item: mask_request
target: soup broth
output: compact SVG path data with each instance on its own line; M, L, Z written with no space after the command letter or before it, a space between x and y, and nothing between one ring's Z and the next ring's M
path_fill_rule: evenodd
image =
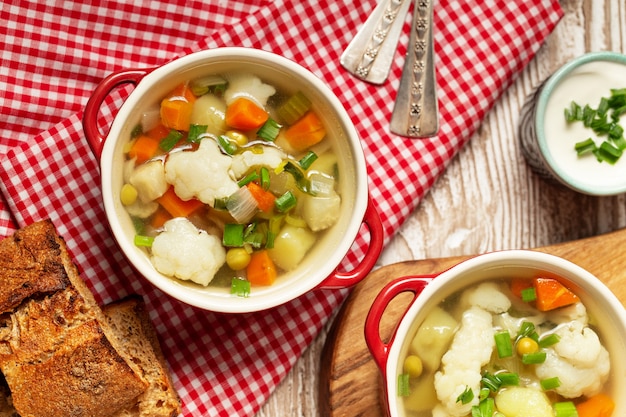
M251 287L272 285L278 276L296 268L325 232L337 222L341 207L340 178L336 152L313 103L302 92L286 93L248 72L222 74L211 74L182 83L165 96L158 105L144 112L125 149L124 183L120 195L121 202L133 220L137 234L135 244L146 250L154 267L165 275L202 286L231 286L238 295L247 296Z
M455 293L430 310L409 340L406 352L401 358L397 394L406 417L454 416L553 417L557 409L568 409L584 407L603 407L610 416L614 406L610 388L611 364L608 351L596 326L593 317L577 295L555 278L521 278L517 279L492 279Z

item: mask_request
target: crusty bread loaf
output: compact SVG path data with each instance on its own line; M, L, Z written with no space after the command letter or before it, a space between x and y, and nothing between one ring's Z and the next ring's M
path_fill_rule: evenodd
M150 320L143 301L140 296L131 296L105 306L103 310L111 326L122 341L123 348L127 356L132 358L135 363L139 364L144 373L144 377L149 383L149 387L138 399L136 406L119 413L116 417L177 417L181 412L180 401L177 393L173 386L165 359L162 353L156 332Z
M14 236L0 242L0 294L4 296L3 308L0 312L0 368L10 389L13 405L21 416L69 417L73 416L104 417L113 415L121 410L132 408L138 398L148 388L148 382L143 378L141 368L125 355L122 344L111 327L73 263L63 240L59 237L50 221L41 221L15 232ZM23 279L17 278L15 269L28 271ZM37 282L41 273L50 284L42 285ZM9 296L13 291L20 295L15 298Z

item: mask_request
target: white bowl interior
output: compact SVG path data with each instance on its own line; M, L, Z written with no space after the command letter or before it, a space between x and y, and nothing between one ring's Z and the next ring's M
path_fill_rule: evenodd
M397 376L402 372L402 364L399 358L404 358L408 352L409 342L425 318L427 313L445 298L460 290L470 287L486 280L508 277L532 278L540 272L545 275L560 277L578 295L590 314L594 316L602 342L609 352L611 363L611 396L617 405L613 416L626 415L626 398L622 395L626 388L626 314L624 307L611 291L592 274L572 263L561 258L539 252L514 250L490 253L476 257L464 262L441 274L430 283L416 300L400 323L390 350L386 369L387 373L386 387L391 415L395 417L406 417L402 404L402 397L395 396Z
M219 48L192 54L174 61L153 71L140 82L121 108L112 125L103 149L101 163L103 197L107 216L116 240L130 261L146 278L163 291L184 302L209 310L227 312L244 312L260 310L278 305L295 298L313 288L334 271L350 248L359 230L367 205L367 177L363 153L357 133L342 105L327 86L307 70L287 59L267 52L245 48ZM339 221L325 232L298 268L282 275L271 287L255 287L248 298L233 297L226 288L204 287L163 276L153 268L147 255L132 243L135 232L130 218L118 198L122 183L123 145L129 141L131 129L139 122L143 111L158 102L180 82L209 74L222 74L234 71L253 73L283 92L292 93L300 90L311 99L314 108L323 121L334 150L338 156L342 202Z

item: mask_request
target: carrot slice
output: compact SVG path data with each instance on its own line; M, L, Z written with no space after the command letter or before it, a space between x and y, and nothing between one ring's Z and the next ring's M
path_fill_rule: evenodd
M177 130L188 131L189 129L193 105L196 99L186 83L183 83L175 88L167 97L162 100L160 109L161 121L166 127Z
M276 267L274 263L270 258L267 250L260 250L252 253L250 261L246 269L247 279L254 285L272 285L276 279L277 273Z
M321 141L326 136L326 131L322 123L317 114L312 111L310 111L292 125L288 127L284 134L286 139L292 147L297 151L301 151L305 150Z
M602 393L591 397L585 401L576 405L578 417L611 417L615 407L613 400L607 395Z
M261 186L253 182L247 184L248 189L257 203L259 209L265 212L270 212L274 206L275 201L276 197L269 191L264 190Z
M160 207L152 217L151 220L150 224L153 228L157 229L162 227L166 221L167 221L173 217L162 207Z
M262 126L268 119L269 115L266 111L251 100L241 97L235 100L226 108L225 119L227 125L235 129L248 130L256 129Z
M156 201L173 217L187 217L195 211L204 206L204 203L196 199L191 199L186 201L177 196L174 190L174 187L169 187L167 191L160 197Z
M533 280L533 285L535 289L537 298L536 303L537 308L541 311L548 311L557 308L573 304L579 301L579 297L555 279L538 277Z
M159 151L159 140L156 139L147 135L142 134L134 140L129 150L128 155L130 159L136 158L136 164L141 164L146 161L155 156Z

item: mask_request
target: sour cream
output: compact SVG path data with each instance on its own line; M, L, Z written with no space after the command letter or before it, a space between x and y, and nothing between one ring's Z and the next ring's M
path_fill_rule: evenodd
M547 83L548 95L543 114L537 114L538 130L540 130L543 122L543 142L542 149L547 163L561 181L580 191L592 194L612 194L611 190L618 189L622 192L626 190L626 154L613 165L606 162L599 163L593 155L578 156L574 148L574 144L592 137L598 147L607 136L598 137L590 128L585 128L581 122L567 123L564 116L564 109L569 108L572 100L584 107L587 104L596 109L602 97L609 97L612 89L626 88L626 58L624 62L600 60L586 62L563 74L553 86ZM622 116L620 122L621 126L626 128L626 117ZM537 111L541 111L541 105Z

